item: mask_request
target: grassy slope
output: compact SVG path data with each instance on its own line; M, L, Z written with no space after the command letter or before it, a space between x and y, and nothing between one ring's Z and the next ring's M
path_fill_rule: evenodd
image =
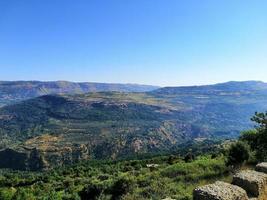
M221 179L228 180L228 171L224 164L224 158L220 157L213 159L206 157L200 157L196 160L190 163L186 163L178 159L172 164L168 164L168 157L156 157L148 160L137 160L114 162L96 162L82 163L75 166L61 169L56 169L46 173L2 172L0 179L0 197L5 195L13 197L14 200L18 199L23 200L21 193L26 193L26 199L30 200L41 199L78 199L78 192L82 190L87 185L97 185L102 188L111 188L114 182L121 178L132 180L131 191L122 198L126 200L141 199L162 199L167 197L171 197L180 200L192 199L192 190L197 186L213 182L215 180ZM160 164L154 171L146 167L146 164ZM104 191L101 199L110 199L110 195Z

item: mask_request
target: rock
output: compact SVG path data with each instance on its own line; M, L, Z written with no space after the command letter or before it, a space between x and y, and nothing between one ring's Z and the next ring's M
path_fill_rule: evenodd
M196 200L248 200L248 197L245 190L237 186L222 182L218 181L216 183L200 187L196 188L193 193L193 199Z
M149 168L155 168L159 167L159 164L147 164L146 167Z
M233 184L243 188L245 190L250 194L256 197L257 197L264 193L265 189L266 189L267 179L267 174L259 172L249 170L245 170L238 173L233 177Z
M267 175L267 162L263 163L261 163L256 166L256 171L266 173Z

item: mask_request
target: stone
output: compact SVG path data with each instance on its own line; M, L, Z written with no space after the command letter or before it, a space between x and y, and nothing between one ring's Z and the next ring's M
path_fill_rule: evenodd
M213 184L208 185L196 188L193 193L193 199L196 200L248 200L248 198L247 194L245 190L237 186L222 182L218 181Z
M248 170L244 170L234 175L233 180L233 184L238 186L249 192L247 193L255 197L258 197L264 193L266 188L267 180L267 174L255 171Z
M256 171L266 173L267 175L267 162L263 162L265 163L261 163L256 166Z

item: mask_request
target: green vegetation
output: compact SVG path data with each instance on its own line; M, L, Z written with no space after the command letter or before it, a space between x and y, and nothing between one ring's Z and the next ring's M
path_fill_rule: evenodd
M89 199L110 200L161 199L169 197L179 200L192 200L192 190L197 186L209 183L219 179L230 180L231 166L239 166L243 164L267 160L266 150L267 146L267 113L258 113L251 119L259 125L253 130L243 133L239 141L235 142L229 140L222 143L220 138L231 138L244 129L251 128L253 124L246 121L246 117L250 115L252 111L266 106L265 89L259 89L243 90L241 86L234 90L228 85L222 85L197 87L193 88L167 88L148 93L131 93L107 92L73 95L48 95L0 108L0 147L0 168L21 169L25 171L13 171L9 169L1 169L0 174L0 200L68 200ZM37 170L32 172L26 170Z
M255 156L258 161L267 161L267 150L266 152L267 146L267 112L265 113L255 113L255 116L251 120L257 123L256 129L244 132L240 139L240 140L245 142L249 144L253 152L252 152Z
M185 162L178 156L172 155L173 162L170 164L170 156L153 157L149 159L138 160L110 161L96 161L84 162L72 166L56 169L46 172L29 172L2 170L0 178L0 199L7 200L43 200L50 199L56 200L97 199L122 199L126 200L143 199L160 199L170 197L180 200L188 200L192 199L192 191L196 186L212 182L219 178L227 179L228 175L228 170L225 164L223 155L212 159L211 156L201 156L190 162Z
M0 199L7 200L76 200L80 199L85 200L129 200L162 199L169 197L179 200L192 200L192 192L195 187L213 182L217 180L231 181L231 166L239 167L247 162L266 160L266 153L267 113L256 113L252 120L259 125L253 130L244 132L238 141L224 141L226 142L200 139L175 146L175 147L168 150L174 154L150 155L138 154L132 155L132 158L114 161L110 160L97 160L83 161L76 164L55 168L48 171L39 172L21 171L16 171L4 169L0 170ZM59 136L55 134L53 137L50 135L43 135L37 138L33 138L26 144L31 145L35 142L40 142L39 146L46 145L50 142L60 143ZM144 112L139 118L151 119L154 120L153 116L147 116ZM136 116L134 111L126 114L133 120ZM64 104L65 98L60 97L57 100L60 105ZM35 150L34 158L39 156L39 152ZM97 104L97 108L102 108L103 104ZM120 113L118 113L116 120L120 119ZM50 101L51 96L41 98L49 98ZM53 106L56 101L53 98Z
M201 141L207 138L213 140L237 137L241 131L253 128L253 123L249 121L249 117L257 110L267 109L266 96L266 84L260 82L229 83L208 86L192 87L164 88L152 92L142 93L102 92L85 94L67 95L47 95L4 107L0 109L0 151L0 166L14 168L13 158L1 162L10 151L8 147L15 151L13 155L20 160L21 166L14 169L39 169L38 166L52 167L56 164L60 165L69 164L88 159L124 158L138 154L166 152L170 152L191 141ZM72 84L60 82L59 88L70 88ZM32 164L32 156L41 162Z
M238 141L230 146L228 154L228 159L226 164L229 166L233 166L238 168L239 167L243 165L245 161L248 161L249 157L249 148L247 144L240 141Z
M229 166L233 166L233 167L237 168L241 167L244 163L252 164L256 164L260 162L267 161L267 150L266 152L267 146L267 112L265 113L258 113L256 112L254 116L250 119L256 123L255 129L250 130L243 132L238 141L235 142L231 144L229 150L228 148L227 156L227 160L226 164Z

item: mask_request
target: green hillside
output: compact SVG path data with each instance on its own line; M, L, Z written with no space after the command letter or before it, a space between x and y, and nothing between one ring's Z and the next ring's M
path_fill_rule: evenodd
M182 88L165 88L146 93L132 93L110 92L93 93L74 95L47 95L24 101L14 105L6 106L0 109L0 157L0 166L22 169L36 169L49 168L54 166L75 163L81 160L110 158L114 159L149 153L167 152L178 147L182 144L193 140L233 138L237 137L241 131L251 128L253 124L249 120L256 110L267 110L267 93L262 84L255 82L246 82L239 85L238 90L230 87L236 87L236 83L225 83L225 89L222 85ZM21 162L20 166L14 161L14 157Z
M168 197L177 200L192 200L192 192L195 187L213 182L218 179L227 181L231 180L228 168L224 165L224 157L220 156L213 158L209 156L202 156L191 162L184 162L181 158L174 156L162 156L148 159L136 160L127 160L115 162L107 161L97 161L83 162L73 166L55 169L47 172L25 172L2 170L0 177L0 199L9 200L43 200L47 199L60 200L87 200L91 199L99 200L103 199L107 200L118 199L129 200L164 199ZM152 165L156 167L148 167Z

